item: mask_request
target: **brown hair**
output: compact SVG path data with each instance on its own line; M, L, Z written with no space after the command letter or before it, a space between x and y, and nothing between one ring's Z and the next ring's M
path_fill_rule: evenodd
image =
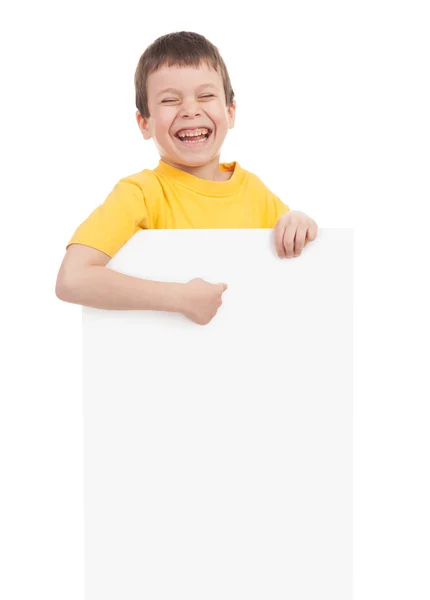
M223 81L226 103L230 107L234 98L234 94L227 69L217 47L202 35L192 32L181 31L165 35L158 38L146 49L139 59L134 78L136 97L136 107L143 118L149 118L149 113L147 93L147 79L149 75L163 66L192 66L197 68L203 63L221 74Z

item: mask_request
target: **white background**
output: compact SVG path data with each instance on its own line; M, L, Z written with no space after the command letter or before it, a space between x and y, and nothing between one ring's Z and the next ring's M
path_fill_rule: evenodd
M355 300L354 497L354 600L429 598L428 566L430 562L429 384L424 372L429 362L428 221L430 149L429 19L426 2L293 2L275 6L275 1L256 6L234 3L148 3L124 2L22 3L0 13L1 73L1 161L2 361L0 433L1 487L0 596L9 600L83 599L83 431L81 389L81 307L60 302L55 295L55 281L66 245L76 227L102 201L121 177L159 163L154 144L143 140L136 123L133 78L138 59L148 44L167 32L182 30L199 31L219 47L229 70L237 100L237 120L224 145L221 157L226 163L235 160L258 176L292 208L309 213L321 227L355 227Z

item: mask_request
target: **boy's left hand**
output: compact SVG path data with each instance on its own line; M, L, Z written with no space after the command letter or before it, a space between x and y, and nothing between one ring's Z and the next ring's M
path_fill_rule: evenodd
M282 258L287 257L287 258L296 257L300 255L303 248L309 242L314 240L317 236L318 226L315 221L304 213L290 210L280 217L274 228L275 245L278 256Z

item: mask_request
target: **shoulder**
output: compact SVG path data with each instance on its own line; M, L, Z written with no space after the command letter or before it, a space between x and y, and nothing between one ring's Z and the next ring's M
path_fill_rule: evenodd
M260 178L255 172L250 170L245 167L237 161L230 163L223 163L228 167L232 169L236 164L236 167L248 182L249 181L257 185L264 185Z
M246 180L248 186L250 186L256 191L260 193L265 193L263 194L271 193L269 189L262 180L255 172L241 168L245 175L244 179Z
M154 206L162 200L163 196L163 192L156 174L151 169L144 169L144 170L124 176L116 184L115 188L121 190L126 194L130 194L142 197L146 204Z
M223 163L223 170L230 172L234 170L236 171L236 180L240 186L249 189L250 187L254 190L261 191L265 189L264 183L262 181L255 173L245 168L238 161L234 161L229 163Z
M118 183L123 183L138 187L144 192L158 183L158 179L153 171L149 169L144 169L142 171L127 175L121 178Z
M252 172L248 172L250 182L251 181L255 191L259 194L259 197L264 199L266 203L270 205L278 214L282 214L290 209L280 198L273 190L271 186L270 189L259 176Z

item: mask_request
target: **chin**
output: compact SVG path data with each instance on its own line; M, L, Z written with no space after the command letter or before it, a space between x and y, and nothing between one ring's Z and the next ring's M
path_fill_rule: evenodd
M200 167L205 165L214 160L217 155L212 156L200 157L197 156L193 157L185 158L178 156L171 159L175 163L190 167Z

